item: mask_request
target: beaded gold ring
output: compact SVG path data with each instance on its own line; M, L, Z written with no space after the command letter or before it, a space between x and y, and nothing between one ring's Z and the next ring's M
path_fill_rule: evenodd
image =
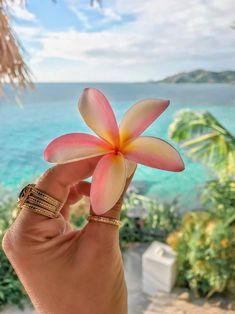
M102 223L113 225L119 228L121 227L121 221L115 218L105 217L103 216L89 215L87 219L90 223L90 221Z

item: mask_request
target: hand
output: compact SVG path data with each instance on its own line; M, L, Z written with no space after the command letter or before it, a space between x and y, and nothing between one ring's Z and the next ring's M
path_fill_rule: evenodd
M64 203L60 216L54 220L33 212L27 209L22 210L16 220L7 231L3 240L3 248L7 256L24 286L37 312L41 314L127 314L127 293L123 269L123 264L119 246L119 235L118 228L112 225L95 222L88 223L82 231L73 230L69 222L69 207L84 195L89 195L90 184L82 180L92 175L99 158L90 159L56 166L48 170L39 180L36 187ZM118 202L105 216L119 218L123 195ZM127 187L131 179L128 178Z

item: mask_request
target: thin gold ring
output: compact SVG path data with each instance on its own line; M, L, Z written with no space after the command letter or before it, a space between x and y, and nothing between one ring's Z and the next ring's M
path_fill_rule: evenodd
M102 223L113 225L119 228L121 227L121 221L115 218L100 216L93 215L89 215L87 218L88 221L90 222L90 221Z

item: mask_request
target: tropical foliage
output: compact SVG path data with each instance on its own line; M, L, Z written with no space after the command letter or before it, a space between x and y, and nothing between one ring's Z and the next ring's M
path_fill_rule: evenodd
M212 114L208 112L194 112L189 110L185 110L178 113L174 121L170 127L170 135L172 139L181 144L181 147L185 149L189 156L197 160L201 161L213 171L218 176L218 180L213 180L206 183L201 196L202 202L207 211L193 212L189 212L184 215L181 226L178 230L174 232L168 237L167 242L176 250L177 254L179 275L178 280L179 285L190 287L197 295L209 297L216 292L222 292L235 287L235 180L235 138L226 128L222 126Z
M170 235L167 240L168 244L172 246L177 253L178 259L178 285L189 287L199 296L205 296L209 297L217 292L222 292L234 288L235 282L235 215L232 220L229 213L224 212L225 219L223 220L213 212L205 211L200 212L190 212L185 214L183 218L181 227L175 232Z
M202 202L206 208L210 208L210 211L215 212L217 216L224 220L226 217L232 221L235 216L235 181L227 179L223 181L214 180L207 182L202 192ZM226 211L226 216L224 215Z
M14 32L11 27L10 23L11 19L6 0L0 0L0 97L3 92L3 83L10 83L14 87L25 87L32 86L32 78L31 73L23 58L23 50ZM13 0L10 2L14 2Z
M218 175L219 178L235 177L235 137L223 126L219 122L210 112L196 112L186 109L188 110L179 111L169 129L169 134L172 139L180 144L185 150L191 158L202 162Z
M126 198L122 210L121 215L122 227L120 231L120 243L123 250L131 243L136 242L150 242L158 239L164 241L167 235L178 227L180 223L179 209L176 201L170 204L166 204L160 203L156 200L151 199L145 196L131 192L126 195ZM131 211L135 212L135 209L142 209L141 208L146 210L142 214L131 215Z
M21 308L23 308L26 302L29 302L27 295L16 274L14 270L10 264L3 251L1 246L3 234L8 227L12 220L12 214L15 210L15 200L10 197L4 198L2 192L0 199L1 200L0 207L0 311L7 305L16 305Z

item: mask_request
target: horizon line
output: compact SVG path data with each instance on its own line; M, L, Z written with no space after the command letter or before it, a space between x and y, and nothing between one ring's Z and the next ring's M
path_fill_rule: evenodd
M87 83L91 84L95 83L95 84L99 83L100 84L118 84L116 83L125 84L131 83L129 84L138 83L148 83L154 80L147 80L145 81L33 81L33 84L42 83L54 83L52 84L58 83L62 83L67 84L65 83L72 84L70 83L79 84L87 84Z

